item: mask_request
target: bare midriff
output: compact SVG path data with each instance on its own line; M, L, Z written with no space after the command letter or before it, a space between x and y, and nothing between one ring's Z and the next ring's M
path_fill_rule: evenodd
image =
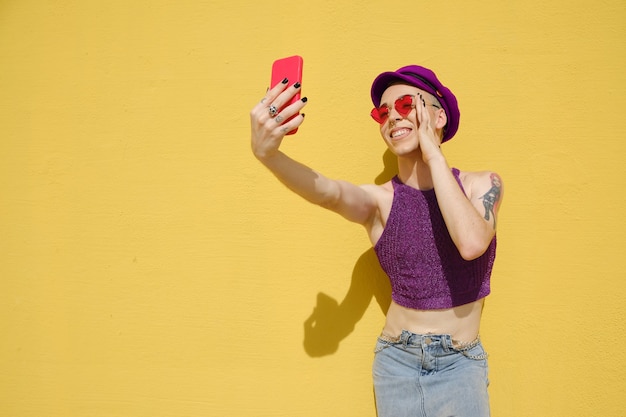
M478 337L484 298L477 301L449 309L431 310L416 310L401 306L392 301L387 314L386 322L383 332L386 336L394 337L399 335L405 330L418 334L450 334L453 340L460 342L471 342Z

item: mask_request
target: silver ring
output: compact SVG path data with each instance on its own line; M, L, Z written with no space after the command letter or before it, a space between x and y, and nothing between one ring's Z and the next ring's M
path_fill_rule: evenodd
M276 123L280 124L284 119L282 116L278 115L275 119Z
M270 116L273 117L278 113L278 109L273 105L270 105L268 109L269 113Z

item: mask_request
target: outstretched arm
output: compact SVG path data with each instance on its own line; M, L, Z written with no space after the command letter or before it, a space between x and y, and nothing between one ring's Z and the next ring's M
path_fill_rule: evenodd
M279 148L284 138L286 133L301 125L304 120L304 113L290 120L288 119L297 113L305 106L307 101L306 97L286 107L276 114L271 111L271 106L279 109L293 97L300 88L299 82L289 86L287 80L267 92L264 98L250 111L251 123L251 142L252 150L257 159L264 165L288 188L308 201L336 212L351 221L365 225L369 223L375 215L377 208L375 199L363 188L344 181L332 180L287 156Z

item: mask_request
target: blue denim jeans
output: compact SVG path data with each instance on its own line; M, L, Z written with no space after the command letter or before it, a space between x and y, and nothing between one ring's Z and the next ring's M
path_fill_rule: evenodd
M454 344L450 335L416 334L404 330L398 338L379 337L376 347L373 368L374 387L378 417L488 417L490 413L488 391L488 374L487 355L479 339L469 344L458 346Z

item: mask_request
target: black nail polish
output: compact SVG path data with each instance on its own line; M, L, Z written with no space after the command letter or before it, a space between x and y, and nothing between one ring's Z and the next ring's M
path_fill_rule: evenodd
M302 112L301 115L304 119L305 115L304 112L303 114Z
M308 100L308 98L306 97L304 97L300 100L304 103L306 103Z
M292 86L297 89L298 87L299 89L301 85L300 82L297 82Z
M283 84L287 84L288 82L288 78L284 78L281 82Z

